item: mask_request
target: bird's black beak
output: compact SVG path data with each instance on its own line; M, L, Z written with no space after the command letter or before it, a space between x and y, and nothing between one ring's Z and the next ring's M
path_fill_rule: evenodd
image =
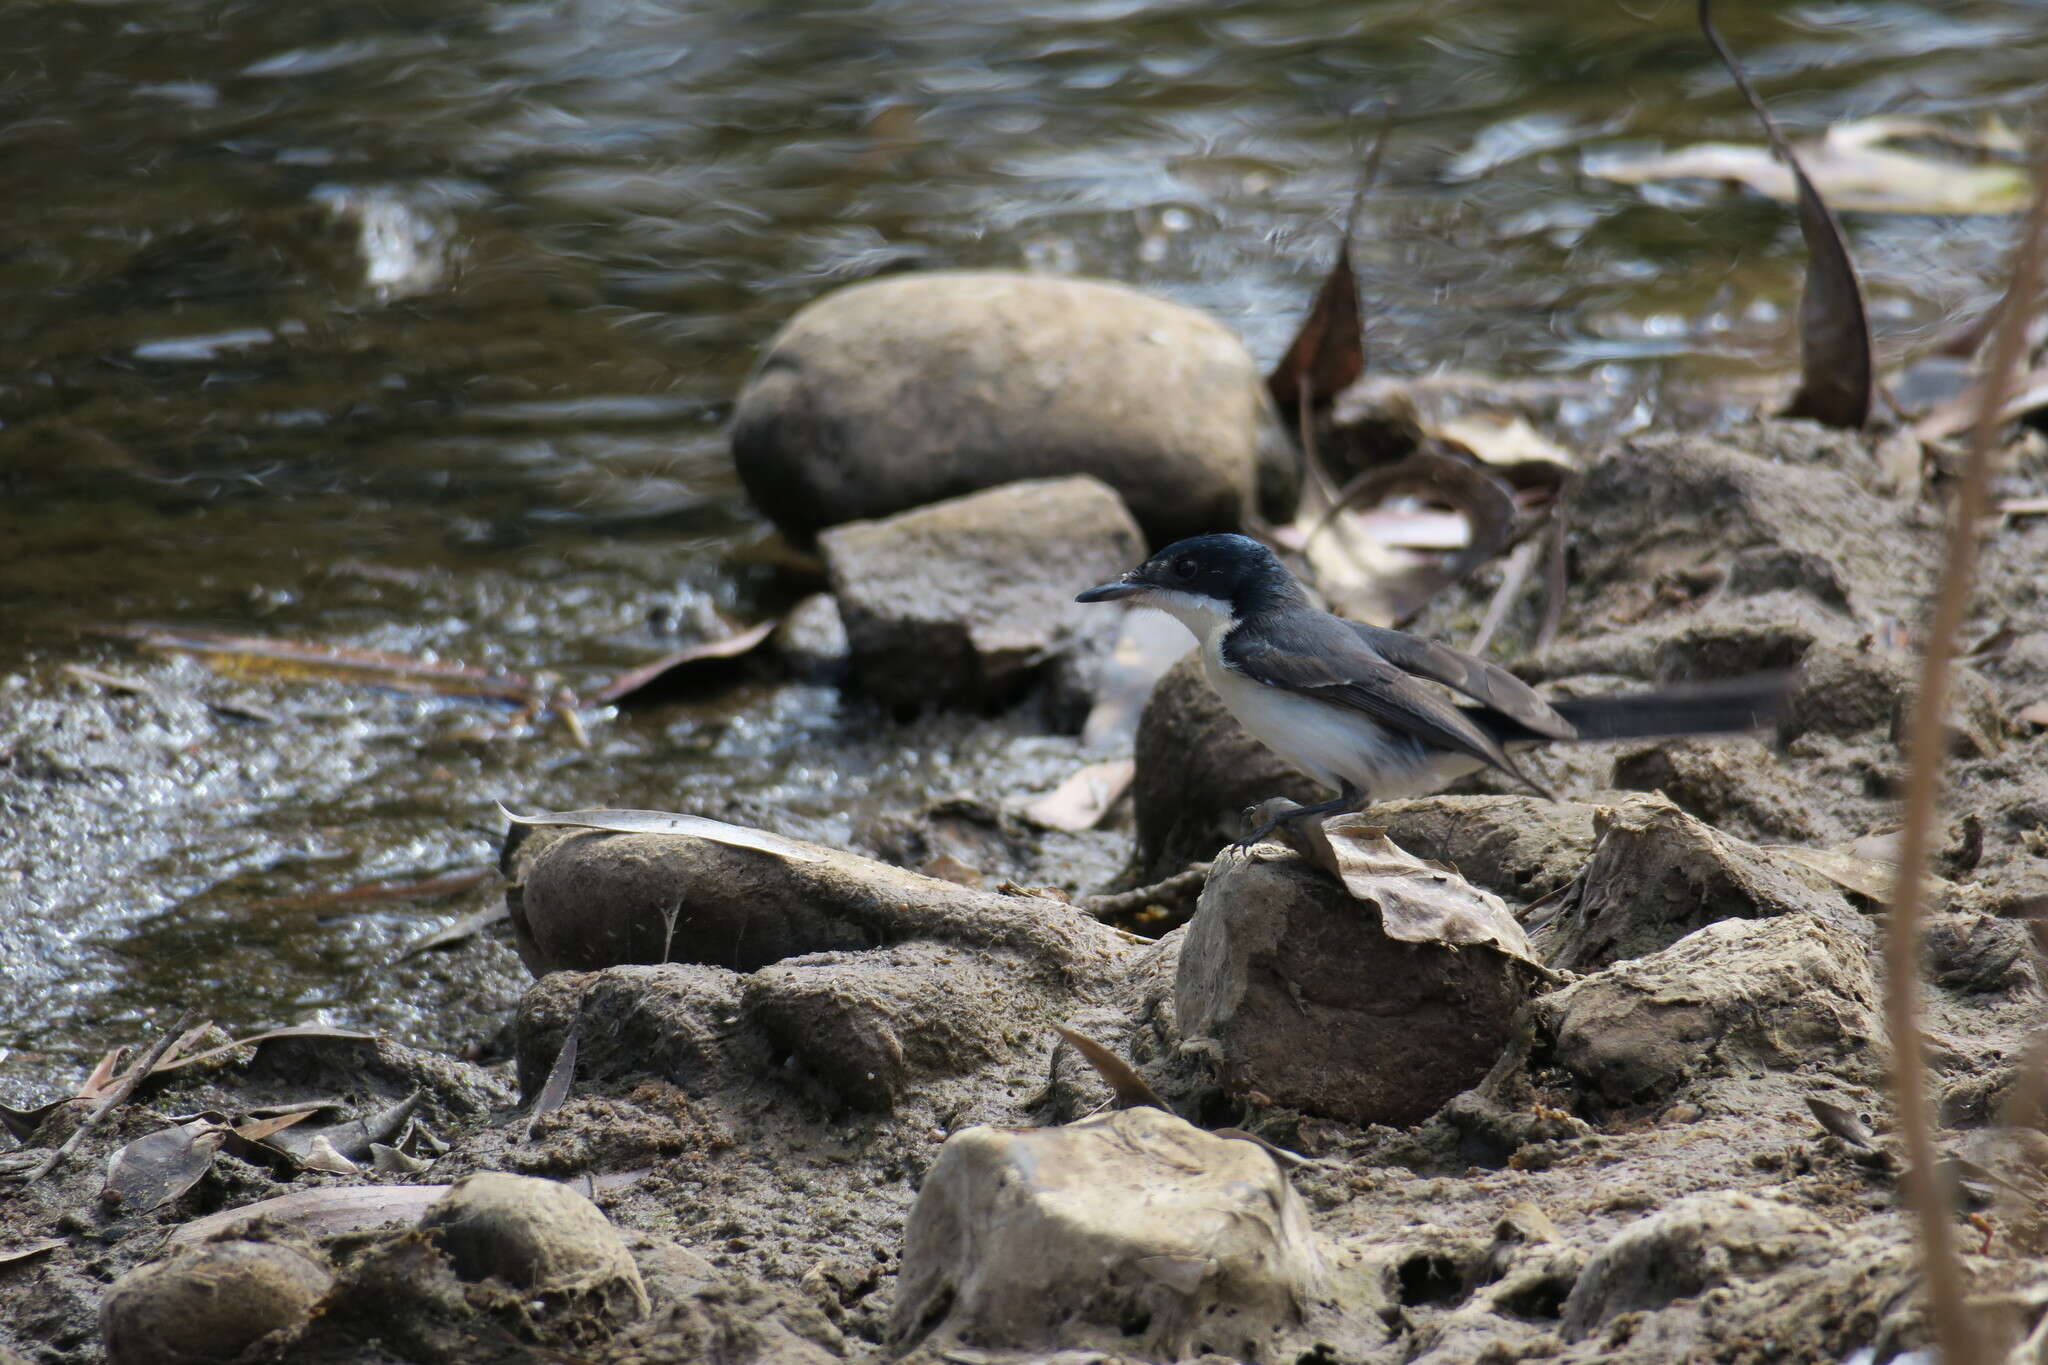
M1130 572L1118 579L1095 587L1078 594L1075 600L1080 603L1092 603L1110 601L1130 597L1145 591L1148 585L1136 580Z

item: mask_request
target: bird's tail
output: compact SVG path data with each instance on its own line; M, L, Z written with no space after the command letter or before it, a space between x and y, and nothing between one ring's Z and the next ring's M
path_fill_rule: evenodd
M1683 685L1634 693L1552 701L1553 709L1575 727L1580 741L1644 739L1745 732L1767 727L1782 709L1798 679L1796 672L1776 672L1729 680ZM1498 713L1486 709L1471 714L1503 744L1547 738Z

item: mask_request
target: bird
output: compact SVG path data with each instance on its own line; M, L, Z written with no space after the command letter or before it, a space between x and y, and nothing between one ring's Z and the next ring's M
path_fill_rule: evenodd
M1321 610L1269 547L1245 535L1218 533L1177 540L1123 575L1078 594L1078 603L1122 601L1167 611L1196 635L1204 674L1225 706L1251 736L1338 796L1296 808L1234 843L1240 849L1259 843L1284 824L1361 808L1369 801L1428 794L1469 773L1491 766L1546 800L1558 798L1516 761L1518 751L1557 742L1663 738L1748 731L1769 724L1797 680L1785 671L1625 694L1549 701L1506 669L1417 635L1345 619ZM1439 684L1467 700L1456 702L1430 685Z

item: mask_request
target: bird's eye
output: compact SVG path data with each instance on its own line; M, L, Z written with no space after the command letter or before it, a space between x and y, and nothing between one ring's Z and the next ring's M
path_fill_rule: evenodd
M1174 561L1171 567L1174 575L1182 581L1191 580L1196 576L1198 569L1197 561L1191 556L1183 556Z

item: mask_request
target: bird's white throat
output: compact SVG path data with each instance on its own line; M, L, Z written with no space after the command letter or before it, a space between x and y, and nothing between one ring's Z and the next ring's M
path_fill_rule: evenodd
M1207 595L1153 587L1139 601L1139 605L1155 608L1170 614L1192 632L1199 643L1205 643L1235 626L1236 619L1229 603Z

